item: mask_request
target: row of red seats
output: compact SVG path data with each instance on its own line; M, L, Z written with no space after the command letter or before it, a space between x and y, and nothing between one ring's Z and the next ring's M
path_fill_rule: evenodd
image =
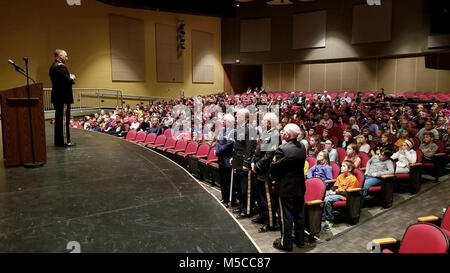
M406 92L399 92L392 94L394 97L407 99L416 97L420 100L425 100L425 101L433 99L433 98L441 102L446 102L450 100L450 92L434 92L428 91L424 92L418 91L414 92L408 91ZM280 96L285 99L290 97L292 91L281 92L277 91L269 91L266 95L262 95L269 97L276 97ZM345 91L335 91L327 93L330 95L333 101L338 95L341 99L344 95ZM361 92L362 96L367 98L371 95L377 96L381 92L379 91L376 92L368 91ZM307 98L311 98L319 92L315 91L302 91L304 96ZM356 92L350 92L349 90L348 95L350 98L354 98L356 96ZM239 95L242 97L253 96L252 94L246 95L248 94L244 93ZM295 96L299 95L301 91L295 91Z
M158 136L154 133L147 134L146 132L137 133L133 130L128 133L125 138L128 141L146 147L164 155L191 172L195 177L211 182L213 186L215 182L219 182L220 177L218 168L217 157L215 153L215 147L212 147L208 144L200 144L195 141L191 141L190 137L186 137L185 135L180 135L182 132L174 134L172 129L168 129L163 134Z

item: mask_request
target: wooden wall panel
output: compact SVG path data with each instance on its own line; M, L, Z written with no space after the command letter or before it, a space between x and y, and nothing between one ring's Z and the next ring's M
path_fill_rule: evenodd
M354 92L358 90L358 80L359 66L359 62L346 62L342 64L342 90L348 91L352 91Z
M310 75L310 79L311 89L315 91L323 91L325 88L325 64L311 64L310 67L311 71Z
M450 70L438 70L438 81L436 91L443 92L450 92Z
M294 91L295 87L294 86L295 75L294 73L295 65L293 64L281 64L280 72L281 80L280 84L281 88L281 91Z
M378 89L383 88L385 89L386 93L394 93L395 83L395 78L396 60L394 59L380 59L382 60L378 60L378 81L377 83Z
M308 64L295 64L295 90L304 91L309 91L310 87L310 82L309 78L310 70L310 65Z
M419 57L417 61L417 70L416 85L417 91L435 91L437 86L437 70L433 69L429 69L425 67L425 58L423 57Z
M416 64L416 58L399 58L397 61L396 85L396 90L399 92L403 92L410 91L414 92L415 90Z
M360 62L359 79L359 84L358 88L360 91L371 90L376 90L377 86L376 77L377 79L377 61L375 60L370 60L366 61L362 61Z
M328 63L330 64L326 64L326 80L325 85L326 83L325 89L326 89L330 91L340 91L341 89L341 63Z
M280 84L280 64L267 64L263 66L263 84L265 87L266 91L279 91L281 87Z
M157 82L184 82L184 64L183 55L178 55L177 45L176 34L176 26L174 25L156 24L156 55L157 77Z
M193 71L192 75L193 79L193 83L214 83L214 38L213 34L205 32L193 30L192 33L192 61Z
M145 49L144 26L144 21L139 19L110 14L110 35L111 57L111 69L112 81L145 81Z

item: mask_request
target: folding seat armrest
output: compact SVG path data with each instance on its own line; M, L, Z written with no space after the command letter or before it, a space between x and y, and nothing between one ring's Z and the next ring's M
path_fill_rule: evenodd
M177 149L179 150L174 150L174 152L181 152L185 150L183 149Z
M204 155L200 156L194 156L199 159L206 158L207 156L208 155Z
M174 146L170 146L168 147L163 147L167 149L172 149L176 147Z
M434 157L438 157L447 155L444 153L437 153L432 156Z
M350 193L356 192L360 192L363 190L360 188L351 188L353 189L349 189L345 192Z
M418 222L423 223L425 222L434 224L438 226L440 226L441 219L437 216L431 215L430 216L418 217L417 220Z
M397 239L390 237L386 237L388 238L383 238L373 239L372 242L380 245L386 245L395 244L397 243Z
M367 168L359 168L361 171L362 172L364 173L366 169Z
M395 253L397 253L399 248L400 242L401 241L396 239L396 238L389 237L387 238L380 238L372 240L373 243L376 244L380 245L380 252L384 250L384 249L388 249Z
M211 159L213 160L209 160L209 162L217 162L219 160L217 159Z
M422 163L412 163L411 162L410 167L413 167L422 166Z
M185 155L192 155L196 153L197 152L192 152L188 153L185 153Z
M389 174L381 176L382 179L394 178L396 176L393 174Z
M312 200L307 202L306 201L306 205L312 206L313 205L323 204L322 203L324 202L321 200Z
M332 180L329 180L323 181L327 184L334 184L336 181L336 179L330 179Z

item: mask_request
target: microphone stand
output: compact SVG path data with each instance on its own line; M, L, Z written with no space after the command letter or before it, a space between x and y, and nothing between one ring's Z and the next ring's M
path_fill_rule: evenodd
M29 77L28 61L28 57L24 57L25 64L26 68L26 74L20 71L16 68L16 70L25 76L27 80L27 91L28 105L27 103L28 109L28 115L30 127L30 137L31 141L32 157L32 162L30 163L24 163L24 167L27 168L34 168L41 167L45 164L42 162L36 162L35 157L34 137L33 130L33 126L31 109L30 102L30 84L29 80L31 79L35 84L35 81Z

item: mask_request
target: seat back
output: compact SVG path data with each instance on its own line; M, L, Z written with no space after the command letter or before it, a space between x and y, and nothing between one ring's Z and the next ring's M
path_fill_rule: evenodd
M194 155L197 156L204 156L208 154L210 150L210 146L207 144L201 144L198 149L196 154Z
M421 150L419 149L415 149L417 157L416 163L422 163L422 159L423 155Z
M339 165L334 162L331 162L330 164L332 168L332 173L333 179L337 179L338 176L340 172L340 168Z
M342 163L347 154L345 149L340 147L336 148L338 155L339 160L339 164L343 164Z
M162 135L160 135L156 138L155 143L155 145L164 145L166 141L167 137L166 139L166 136Z
M171 138L173 134L173 130L172 129L168 129L164 131L164 136L166 136L166 138Z
M367 163L369 160L369 155L367 153L363 152L359 152L359 154L358 154L361 160L361 162L360 167L362 168L366 168Z
M143 132L138 133L136 139L134 140L139 141L144 141L146 137L147 134L144 130Z
M316 158L311 157L307 157L306 160L308 162L309 166L309 168L311 168L316 164L317 160Z
M194 142L189 142L189 144L187 144L187 146L185 150L185 153L193 153L197 152L198 144L197 142L193 141Z
M440 140L434 140L434 142L438 147L437 153L444 153L445 149L445 147L442 141Z
M126 136L126 140L132 140L136 139L137 132L134 130L130 131L129 131Z
M353 173L355 176L357 178L359 187L362 188L364 183L364 175L360 169L354 169Z
M183 150L185 150L187 145L187 141L183 139L179 140L176 143L176 145L174 149L177 150L185 151Z
M324 196L325 192L325 185L323 181L319 178L310 178L305 181L306 186L306 190L304 198L305 198L305 202L311 201L314 200L322 200Z
M156 133L151 133L147 135L145 140L144 143L154 143L154 142L156 138Z
M175 140L177 139L172 138L168 138L165 143L164 146L165 148L169 147L173 147L175 146L177 141Z
M218 158L217 157L215 153L215 147L211 147L211 149L210 149L207 157L207 161L213 160Z
M449 244L448 239L443 231L438 227L432 224L428 223L417 223L409 226L406 231L400 244L399 253L448 253Z
M130 125L129 124L125 124L124 126L125 128L125 132L128 132L129 130Z
M445 230L450 231L450 206L448 206L445 213L444 214L441 221L441 228Z

